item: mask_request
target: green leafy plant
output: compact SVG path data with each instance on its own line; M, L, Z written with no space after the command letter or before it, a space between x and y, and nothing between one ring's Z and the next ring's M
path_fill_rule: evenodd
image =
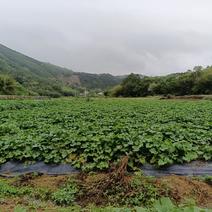
M94 99L88 102L79 99L66 100L62 99L58 100L52 100L34 101L30 100L22 101L17 100L13 101L0 101L0 164L4 163L11 160L24 161L44 161L47 163L69 163L76 167L85 171L109 169L111 163L116 162L125 155L129 155L129 167L133 169L145 163L150 163L159 167L177 163L182 163L189 162L193 160L212 160L212 143L211 117L212 105L210 101L203 100L200 102L186 101L188 102L176 101L170 101L131 99Z
M78 194L78 189L75 183L73 182L68 182L65 186L52 194L52 199L56 204L61 205L73 205L76 197L77 192Z
M31 192L30 188L25 187L19 188L16 187L8 184L7 182L1 181L0 182L0 197L13 196L22 196L26 194L29 194Z
M124 199L125 204L133 206L146 205L152 205L155 200L159 198L159 195L158 190L154 185L152 182L152 179L147 177L142 176L141 172L137 172L135 176L133 176L133 177L130 184L133 192L128 197L127 195Z
M16 206L14 210L14 212L27 212L27 209L20 206Z

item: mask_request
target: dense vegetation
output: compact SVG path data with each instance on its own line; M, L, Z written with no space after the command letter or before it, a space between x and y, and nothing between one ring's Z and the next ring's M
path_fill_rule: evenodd
M74 94L80 88L86 87L89 89L104 89L115 85L121 82L121 77L115 77L109 74L95 74L79 73L47 63L44 63L31 58L12 50L0 44L0 74L9 75L14 78L22 89L17 89L13 94L35 95L62 96L70 96Z
M208 67L204 69L201 67L195 67L193 71L188 71L184 73L171 74L166 76L158 77L140 77L139 75L133 74L129 75L121 84L115 87L106 93L108 95L114 96L135 97L153 95L166 95L170 94L175 95L210 94L212 94L212 67Z
M4 75L0 75L0 94L2 94L9 95L14 93L16 89L16 84L15 80L8 76Z
M64 162L73 164L74 166L85 170L106 169L109 167L110 163L118 160L125 155L130 156L129 166L133 167L148 162L160 166L175 163L180 163L187 162L198 159L206 160L210 160L212 156L212 118L211 113L212 109L212 105L211 101L202 100L198 102L188 101L149 100L133 99L129 100L125 99L99 99L88 101L80 99L62 100L28 101L0 101L0 164L10 160L29 161L44 161L48 163L59 163Z

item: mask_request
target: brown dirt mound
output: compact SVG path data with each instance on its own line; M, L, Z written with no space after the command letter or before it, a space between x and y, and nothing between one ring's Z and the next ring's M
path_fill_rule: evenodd
M168 187L170 196L178 203L182 203L186 201L186 199L193 199L196 201L197 205L203 207L212 208L212 187L208 184L201 181L195 180L188 177L178 176L173 176L175 175L171 176L168 176L159 178L156 182L159 187L163 185L167 186Z
M0 200L0 211L3 212L13 212L16 205L20 203L20 199L18 198L7 198L9 199L4 199Z
M208 100L212 98L212 95L189 95L181 96L167 95L168 96L163 96L159 99L162 100L166 99L175 100L199 100L208 99Z
M46 188L51 190L55 190L62 185L68 180L68 176L47 176L43 175L45 176L41 176L32 180L31 181L31 185L35 187Z
M70 176L71 178L70 174L68 177L67 175L55 176L41 175L35 176L31 174L26 174L28 175L24 175L19 178L14 182L12 184L15 186L28 186L40 188L45 188L50 190L53 191L57 189L67 181Z

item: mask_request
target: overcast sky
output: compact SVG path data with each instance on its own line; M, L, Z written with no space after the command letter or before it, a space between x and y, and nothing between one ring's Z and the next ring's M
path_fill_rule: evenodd
M37 59L72 69L73 70L94 73L110 73L116 75L131 73L131 72L149 75L160 75L168 73L185 71L192 68L196 65L212 65L212 0L0 0L0 43Z

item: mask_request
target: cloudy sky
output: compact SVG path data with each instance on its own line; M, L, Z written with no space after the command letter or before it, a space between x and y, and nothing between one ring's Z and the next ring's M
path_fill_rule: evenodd
M37 59L59 65L77 71L81 71L93 73L111 73L117 75L131 73L131 72L150 75L162 75L167 73L184 71L191 68L196 65L212 65L212 0L0 0L0 43Z

